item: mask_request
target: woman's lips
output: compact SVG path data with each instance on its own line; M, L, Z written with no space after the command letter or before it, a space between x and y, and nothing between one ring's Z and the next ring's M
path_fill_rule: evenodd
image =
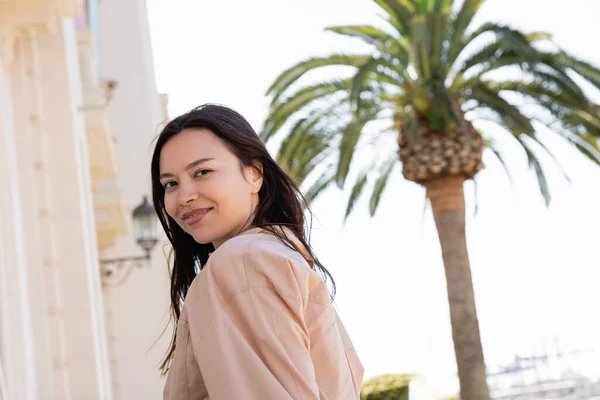
M206 214L212 210L211 208L207 208L203 209L200 209L189 212L185 214L184 213L184 218L183 218L188 225L194 225L201 221L206 215Z

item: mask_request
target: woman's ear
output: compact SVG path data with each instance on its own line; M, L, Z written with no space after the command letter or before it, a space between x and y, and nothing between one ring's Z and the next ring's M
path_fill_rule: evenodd
M251 184L252 188L252 193L258 193L262 187L263 179L263 168L262 163L256 162L250 167L248 167L248 172L250 179L249 183Z

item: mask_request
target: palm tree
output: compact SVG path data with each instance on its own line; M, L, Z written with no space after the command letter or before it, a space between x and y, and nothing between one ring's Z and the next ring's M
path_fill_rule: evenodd
M353 184L345 215L350 214L357 199L366 188L372 188L369 205L371 216L375 213L386 184L400 163L405 178L423 186L431 204L441 246L446 275L453 338L462 400L487 400L489 396L465 235L464 181L473 178L483 167L482 156L485 148L506 167L501 153L472 123L479 119L491 121L520 145L537 177L541 193L548 205L550 195L544 171L538 157L541 151L551 154L539 137L540 130L548 128L563 138L596 164L600 164L600 107L591 101L582 88L581 83L600 90L600 70L568 54L553 43L550 35L539 32L525 34L508 26L490 23L474 28L471 22L485 0L465 0L460 4L452 0L373 0L385 13L381 27L362 25L331 27L329 31L361 40L371 49L362 54L335 54L307 59L286 70L277 77L267 94L271 98L270 111L261 134L265 141L289 126L277 157L278 162L301 183L309 176L314 183L307 189L310 200L332 183L343 188L352 165L357 168L354 155L358 147L371 157ZM336 65L339 76L330 80L306 83L299 82L307 72ZM388 139L397 136L397 145Z

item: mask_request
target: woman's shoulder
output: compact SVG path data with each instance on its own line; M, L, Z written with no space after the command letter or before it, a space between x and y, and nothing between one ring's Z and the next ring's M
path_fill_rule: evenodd
M216 251L212 253L209 259L211 263L236 261L246 263L266 258L266 259L278 262L284 260L288 260L303 267L310 268L304 256L300 253L302 246L289 230L283 228L282 230L289 239L290 243L285 242L266 229L262 228L252 228L228 240L219 247ZM291 243L294 243L298 249L292 248Z
M317 273L313 270L300 252L289 246L271 232L260 228L253 228L228 240L210 255L208 262L193 283L190 292L197 293L202 297L212 293L222 303L226 304L237 295L252 289L269 289L274 290L282 296L302 302L307 300L327 302L328 294L326 287Z
M210 257L209 261L203 272L216 286L225 287L234 292L241 291L257 287L274 287L289 296L298 297L298 290L302 288L315 288L322 279L312 269L302 254L266 229L254 228L224 242ZM292 237L291 241L299 247Z

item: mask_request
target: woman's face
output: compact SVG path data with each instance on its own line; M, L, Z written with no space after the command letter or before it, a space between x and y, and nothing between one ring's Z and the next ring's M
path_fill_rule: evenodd
M262 175L255 168L243 166L240 161L225 145L221 140L208 129L188 129L171 138L163 147L160 154L160 184L165 188L164 201L167 214L186 232L201 244L213 243L215 248L247 227L251 222L251 218L258 204L258 193L262 184Z

